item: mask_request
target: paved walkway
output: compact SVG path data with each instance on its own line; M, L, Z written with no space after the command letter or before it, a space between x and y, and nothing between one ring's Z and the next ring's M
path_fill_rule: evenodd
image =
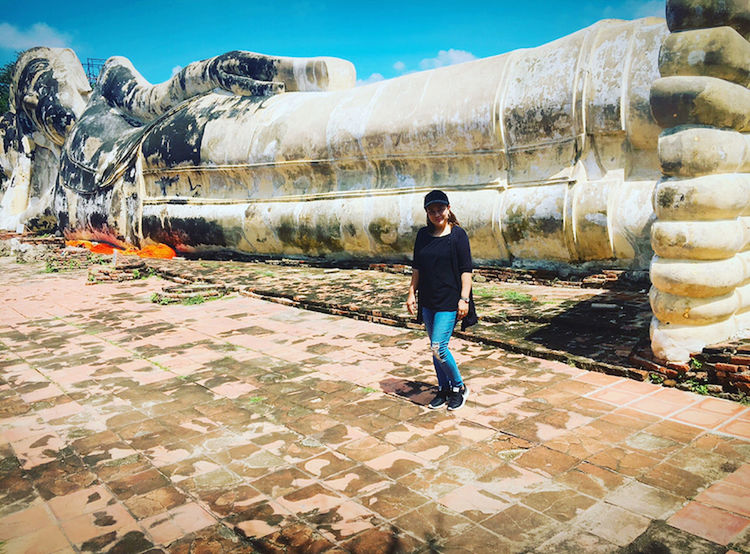
M45 275L38 264L16 265L9 257L0 262L0 552L312 552L649 552L750 552L750 406L578 369L455 339L453 350L473 392L469 405L455 414L425 409L434 381L425 338L420 332L346 319L237 296L191 306L152 304L149 297L164 285L158 278L85 287L85 271Z

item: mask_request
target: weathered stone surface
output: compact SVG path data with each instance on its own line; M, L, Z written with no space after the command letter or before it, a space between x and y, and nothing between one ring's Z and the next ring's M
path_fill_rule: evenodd
M743 86L712 77L680 76L661 77L653 83L651 90L651 107L655 118L662 127L668 128L688 124L701 124L732 129L743 132L750 130L750 91Z
M658 153L662 172L669 176L694 176L742 172L750 172L750 136L730 130L701 127L678 127L664 132L659 138Z
M736 219L712 221L656 221L652 227L652 244L655 254L664 258L679 259L708 260L719 260L729 258L744 249L746 242L743 223Z
M750 196L750 173L733 173L735 174L706 175L689 179L668 179L660 182L655 189L655 213L660 221L695 221L730 220L750 212L746 199Z
M620 550L621 554L638 554L646 552L668 552L692 554L724 554L726 548L676 528L668 525L663 521L656 520L637 538L630 544Z
M731 26L746 38L750 39L750 7L745 0L666 0L666 15L669 29L673 32L696 29L724 26Z
M654 314L662 323L692 325L699 326L725 320L741 307L742 297L734 291L721 296L706 298L693 298L669 294L652 287L650 294L650 302Z
M656 255L652 261L650 274L653 285L658 290L685 297L698 298L721 296L731 292L748 278L746 272L748 253L739 253L732 257L721 260L680 260L664 258Z
M659 68L662 76L690 75L715 77L746 86L750 83L750 43L729 26L709 29L703 29L670 34L663 42L659 57Z

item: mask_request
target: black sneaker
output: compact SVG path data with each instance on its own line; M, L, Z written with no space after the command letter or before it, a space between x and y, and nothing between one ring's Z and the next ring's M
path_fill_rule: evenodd
M436 409L441 407L445 405L447 401L448 397L448 389L440 388L435 396L428 405L428 408L432 409Z
M469 394L469 389L464 384L460 387L452 387L448 395L448 405L447 409L451 411L457 410L463 407Z

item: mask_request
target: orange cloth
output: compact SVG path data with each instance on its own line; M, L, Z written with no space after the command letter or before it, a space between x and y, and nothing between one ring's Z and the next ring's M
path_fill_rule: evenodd
M171 259L177 256L175 251L167 245L159 243L147 245L141 249L137 249L134 247L129 247L125 250L114 247L106 243L97 243L85 240L68 240L65 245L73 247L82 247L87 249L93 253L110 255L116 251L121 254L126 255L136 255L140 257L148 258Z

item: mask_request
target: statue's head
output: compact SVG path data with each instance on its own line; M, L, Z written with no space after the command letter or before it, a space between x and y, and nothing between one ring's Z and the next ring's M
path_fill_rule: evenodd
M29 135L38 130L56 145L62 145L68 133L85 108L91 89L80 61L71 49L59 48L36 47L26 51L20 56L16 64L10 90L11 112L15 113L19 134Z

